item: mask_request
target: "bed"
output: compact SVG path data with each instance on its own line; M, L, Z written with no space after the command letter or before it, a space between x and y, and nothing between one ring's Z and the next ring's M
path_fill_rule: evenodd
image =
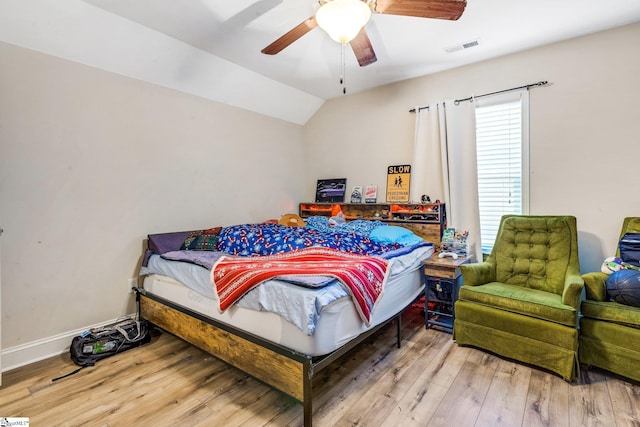
M397 318L397 345L400 346L400 314L423 295L421 261L433 255L433 245L416 236L408 230L374 221L359 221L333 226L308 218L306 227L286 227L273 223L247 224L194 231L149 235L140 275L145 279L136 293L141 317L296 399L303 404L304 425L312 425L312 379L316 373L391 321ZM239 293L232 299L225 292L229 289ZM368 288L360 286L368 280L375 284ZM371 294L373 286L379 292Z

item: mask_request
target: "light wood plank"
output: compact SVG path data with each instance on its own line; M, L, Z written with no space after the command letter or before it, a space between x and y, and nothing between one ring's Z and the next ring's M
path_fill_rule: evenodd
M407 391L414 383L416 378L420 376L433 362L434 359L444 346L444 342L452 338L444 333L439 334L421 335L422 341L410 347L398 362L389 371L385 372L380 380L372 388L379 390L381 394L386 394L397 402L402 398Z
M355 368L337 382L338 388L331 388L316 401L319 407L314 413L314 423L319 422L324 425L335 425L362 396L362 392L372 386L379 377L394 366L411 346L405 344L402 348L388 347L380 352L372 352L365 358L357 357L352 359Z
M487 394L479 414L477 421L477 425L506 426L521 425L528 391L531 374L531 368L512 362L503 361L499 363Z
M472 352L467 359L443 399L447 404L439 407L428 426L454 426L459 427L474 426L499 363L496 357L486 353ZM452 407L457 409L452 412Z
M616 376L606 376L607 387L612 404L617 427L638 427L640 418L640 384L632 384Z
M314 426L321 427L356 425L395 427L472 426L500 425L581 427L585 425L640 426L640 387L604 371L582 370L582 380L569 383L552 374L467 347L460 347L444 332L424 328L424 317L420 308L411 308L403 318L403 347L395 348L395 325L389 325L316 375L314 379ZM224 426L302 426L302 406L293 399L170 334L162 333L146 345L109 358L70 377L52 383L51 379L76 368L66 354L4 373L3 384L0 388L0 416L28 416L32 425L81 426L127 426L147 425L195 427Z
M565 381L557 377L539 370L532 370L529 384L529 388L524 412L523 425L534 427L549 427L565 425L570 425L569 420L569 396L572 390L569 384Z
M583 372L580 379L573 387L573 393L570 394L569 403L569 412L570 422L572 425L593 426L615 426L615 421L611 399L607 387L606 380L603 374L597 371ZM601 396L597 400L595 396Z
M446 393L468 357L472 350L456 346L446 333L429 329L427 334L436 335L445 338L444 345L437 354L424 369L387 418L380 424L385 427L394 427L399 425L416 427L428 425L428 423L439 408Z
M423 427L428 425L433 416L443 403L443 399L448 389L435 383L423 382L419 383L417 382L403 399L395 406L389 414L382 422L381 427L395 427L399 426L408 427Z
M339 420L335 425L340 426L363 426L376 425L381 419L385 419L395 406L397 401L387 395L381 394L371 389L363 389L361 396L350 409Z

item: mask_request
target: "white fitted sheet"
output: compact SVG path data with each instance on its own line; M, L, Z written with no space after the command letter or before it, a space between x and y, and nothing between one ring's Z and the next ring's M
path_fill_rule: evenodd
M373 311L370 327L365 325L358 314L350 297L341 298L323 308L313 335L307 335L298 328L275 313L234 306L222 313L218 313L216 301L200 294L170 277L158 274L151 274L145 277L143 284L145 290L198 313L225 323L236 328L309 356L319 356L332 352L367 330L376 326L394 316L423 293L423 282L421 269L419 265L400 274L392 276L387 283L383 294Z

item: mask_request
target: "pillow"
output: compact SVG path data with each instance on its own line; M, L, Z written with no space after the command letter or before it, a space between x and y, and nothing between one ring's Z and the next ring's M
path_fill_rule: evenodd
M144 255L142 265L147 267L150 256L154 254L161 254L172 251L178 250L181 246L186 238L193 232L191 231L187 231L183 232L178 232L155 234L149 234L148 236L147 249Z
M180 250L196 250L211 251L216 250L219 235L221 231L222 227L217 227L193 232L184 240Z
M369 236L370 239L380 243L397 243L406 246L417 244L423 241L423 239L416 235L410 230L404 227L387 225L377 227L372 230Z
M148 234L148 250L157 254L161 254L179 249L187 237L194 232L192 231L186 231L182 232L178 232L155 234Z
M418 244L424 242L424 239L412 233L411 235L408 235L398 239L397 243L404 246L410 246Z

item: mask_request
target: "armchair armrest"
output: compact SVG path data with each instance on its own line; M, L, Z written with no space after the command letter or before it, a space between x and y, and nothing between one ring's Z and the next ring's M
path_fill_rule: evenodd
M581 301L582 291L584 287L584 281L582 277L578 274L568 274L565 279L565 283L563 292L562 297L562 302L563 304L571 306L577 310L579 309Z
M586 298L590 300L601 301L606 301L606 287L605 282L609 276L607 274L600 272L590 272L592 273L587 273L582 276L584 280L586 293Z
M487 262L481 262L483 263L465 264L461 265L460 268L463 278L463 285L472 286L476 286L495 281L495 269L494 265Z

